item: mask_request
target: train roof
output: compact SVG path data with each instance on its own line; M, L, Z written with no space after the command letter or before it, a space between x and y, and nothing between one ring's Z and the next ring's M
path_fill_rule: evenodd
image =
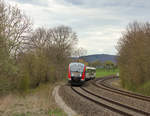
M72 62L69 64L78 64L85 65L83 63L77 62Z
M71 62L70 65L76 64L85 65L83 63L77 62ZM94 67L86 66L86 69L96 70L96 68Z
M90 69L95 70L97 69L94 67L93 67L86 66L86 69Z

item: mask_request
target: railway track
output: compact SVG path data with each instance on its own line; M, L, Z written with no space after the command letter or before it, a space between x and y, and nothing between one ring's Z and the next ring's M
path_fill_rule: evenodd
M108 81L106 80L114 78L115 77L108 77L110 78L106 77L108 78L103 78L95 81L95 83L93 80L92 84L97 87L105 90L110 91L115 93L125 95L123 96L128 96L129 97L138 99L143 101L150 102L150 97L141 95L139 94L134 93L130 92L115 88L111 86L104 81Z
M116 101L111 100L103 96L98 95L87 89L83 87L71 87L72 90L77 94L95 103L96 104L108 109L121 115L131 116L135 115L136 116L150 116L150 113L137 109L127 105L122 104Z

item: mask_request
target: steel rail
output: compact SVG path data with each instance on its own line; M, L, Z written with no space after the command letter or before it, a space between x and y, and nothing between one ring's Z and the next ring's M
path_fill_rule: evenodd
M73 88L75 87L71 87L72 90L79 95L89 100L90 101L91 101L98 105L103 106L103 107L115 112L121 114L121 115L132 116L132 115L127 112L122 111L118 109L105 104L100 102L101 101L97 101L87 96L80 92L75 89Z

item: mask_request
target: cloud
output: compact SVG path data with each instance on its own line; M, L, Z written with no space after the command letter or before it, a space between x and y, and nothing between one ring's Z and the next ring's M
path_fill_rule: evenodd
M79 46L84 48L87 49L89 55L90 54L105 53L116 54L117 52L115 48L117 42L121 35L121 33L129 22L133 22L134 20L141 21L150 21L150 13L149 15L150 7L150 1L148 0L128 0L124 1L120 0L108 0L110 1L102 0L5 0L11 4L18 4L19 8L25 11L28 16L30 16L34 23L34 27L44 26L48 28L54 27L60 25L66 25L72 27L75 32L77 32L77 33L79 40Z
M22 4L29 4L41 6L48 6L49 1L47 0L42 1L44 0L13 0L15 1Z
M131 0L133 1L129 0L124 0L126 1L118 0L108 0L110 1L102 0L55 0L58 2L67 4L68 3L73 5L84 6L91 8L93 8L97 7L98 8L103 7L107 8L105 7L112 7L110 8L115 7L123 7L121 8L128 7L137 7L135 8L140 7L145 7L143 8L147 7L147 9L150 5L149 6L150 1L148 0Z

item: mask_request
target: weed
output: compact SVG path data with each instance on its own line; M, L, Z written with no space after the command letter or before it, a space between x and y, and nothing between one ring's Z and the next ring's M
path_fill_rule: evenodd
M48 116L68 116L66 114L61 111L63 110L61 110L57 108L56 109L50 110L49 110L48 114L50 115Z

